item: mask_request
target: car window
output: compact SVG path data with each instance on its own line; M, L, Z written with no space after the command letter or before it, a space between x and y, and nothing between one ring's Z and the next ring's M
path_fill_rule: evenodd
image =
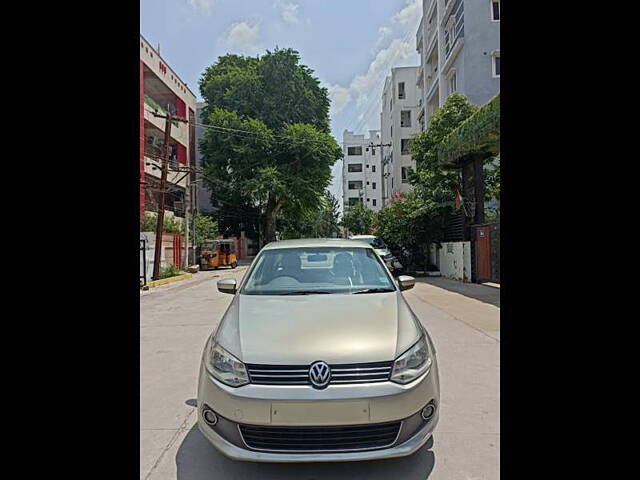
M348 293L371 289L375 291L395 291L395 285L371 248L341 248L337 247L325 248L315 248L293 248L265 250L261 253L249 275L240 293L251 295L269 295L327 293Z

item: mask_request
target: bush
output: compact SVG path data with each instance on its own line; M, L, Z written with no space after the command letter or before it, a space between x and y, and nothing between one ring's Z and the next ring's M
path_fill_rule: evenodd
M184 234L184 230L183 223L178 220L174 217L171 217L165 214L163 225L163 229L164 233L171 233ZM157 214L154 212L145 212L141 227L141 231L146 232L155 232L156 230Z
M180 270L174 265L173 264L169 264L169 265L160 269L160 278L162 279L177 276L185 273Z

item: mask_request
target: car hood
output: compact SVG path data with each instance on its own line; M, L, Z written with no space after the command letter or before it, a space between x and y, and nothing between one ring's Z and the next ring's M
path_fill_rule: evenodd
M268 364L307 364L320 359L330 364L375 362L393 360L418 340L421 330L413 313L400 293L396 292L353 295L348 294L284 296L236 295L225 315L216 334L216 340L227 350L245 363Z

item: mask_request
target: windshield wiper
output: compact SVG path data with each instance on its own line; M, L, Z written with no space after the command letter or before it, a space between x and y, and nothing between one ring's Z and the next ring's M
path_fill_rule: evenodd
M281 295L300 295L319 294L330 294L334 293L329 291L309 290L297 290L299 291L294 291L278 294Z
M395 289L377 287L379 288L370 288L352 292L352 294L361 294L372 293L393 292L394 290Z

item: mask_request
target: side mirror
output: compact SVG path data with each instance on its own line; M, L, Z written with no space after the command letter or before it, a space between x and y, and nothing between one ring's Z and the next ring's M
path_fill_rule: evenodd
M415 278L410 276L404 275L402 275L398 277L398 284L401 291L407 290L413 288L415 284Z
M234 294L236 293L237 284L235 279L222 279L217 281L217 287L219 291L223 293Z

